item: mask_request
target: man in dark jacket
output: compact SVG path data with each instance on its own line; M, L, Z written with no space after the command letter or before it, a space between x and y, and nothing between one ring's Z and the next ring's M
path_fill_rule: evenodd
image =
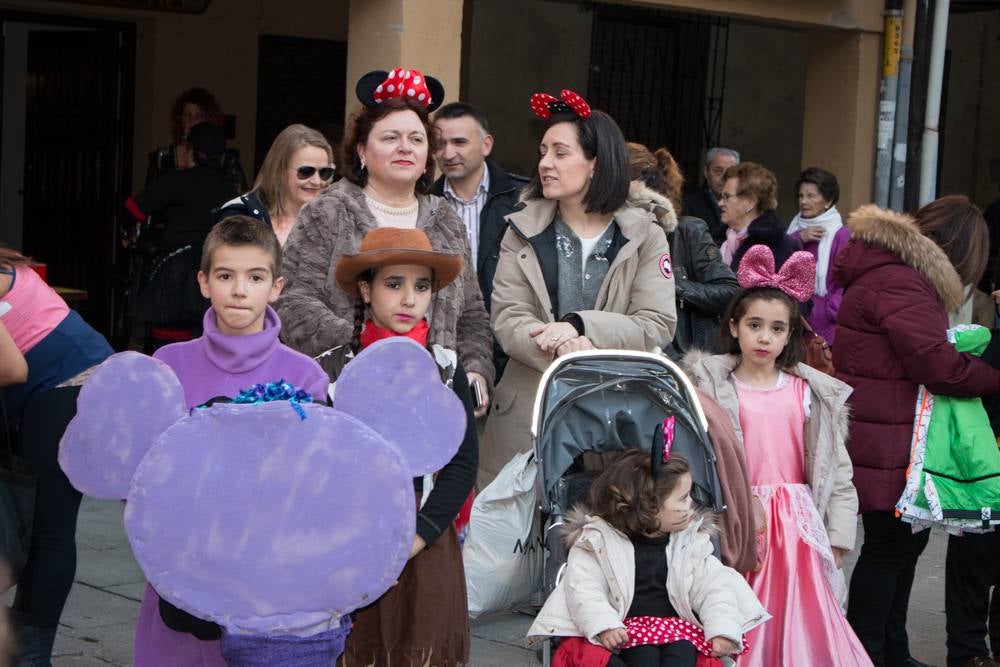
M493 280L499 256L500 244L507 225L505 217L516 209L521 188L528 182L522 177L508 174L488 158L492 150L494 139L489 133L488 124L484 116L472 106L461 102L446 104L436 112L434 123L439 135L439 146L435 157L443 175L433 184L432 193L444 197L467 226L472 256L487 311L490 307Z
M717 245L721 245L726 239L726 227L722 222L718 201L722 194L725 181L724 174L728 168L740 163L740 154L733 149L718 147L707 150L704 169L704 184L697 190L690 192L683 197L683 211L687 215L699 218L706 222Z
M508 174L488 158L492 150L494 140L484 116L472 106L461 102L454 102L441 107L435 115L434 125L439 134L436 161L443 174L434 184L431 193L443 197L465 223L469 237L471 254L487 311L491 309L491 295L500 252L500 244L507 227L506 216L516 210L521 189L528 181L522 177ZM494 357L498 381L506 360L503 350L494 345Z

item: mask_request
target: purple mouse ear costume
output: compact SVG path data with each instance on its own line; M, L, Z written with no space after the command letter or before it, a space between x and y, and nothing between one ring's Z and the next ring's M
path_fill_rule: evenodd
M420 346L410 339L398 336L377 341L367 347L350 363L345 366L337 383L334 408L356 417L398 447L408 459L412 476L419 476L439 470L451 460L464 436L466 428L465 414L460 401L452 391L442 383L439 368L429 353L414 356L412 349ZM441 442L454 443L454 447L442 447ZM377 387L379 393L371 393Z
M120 497L118 479L128 479L125 526L138 563L159 595L184 611L219 624L234 639L251 635L262 641L279 634L284 652L291 641L336 629L345 615L378 599L396 580L407 561L417 525L412 478L442 468L456 452L465 432L466 416L459 398L442 383L437 365L424 348L406 338L393 338L371 345L347 366L338 384L335 408L304 403L305 420L285 401L256 404L218 404L185 416L181 386L165 365L129 352L110 357L81 391L77 415L61 442L60 463L75 487L107 497Z
M77 402L77 414L68 426L62 439L58 459L60 465L76 489L89 496L105 499L124 499L128 493L131 478L142 458L160 434L187 414L183 390L173 370L163 362L137 352L123 352L109 357L82 386Z

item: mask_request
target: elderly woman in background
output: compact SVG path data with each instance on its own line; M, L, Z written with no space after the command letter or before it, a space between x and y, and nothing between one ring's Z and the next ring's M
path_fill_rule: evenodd
M828 344L833 345L837 316L845 288L834 279L833 269L834 261L840 251L850 239L850 230L844 226L836 205L839 198L839 184L833 174L819 167L810 167L801 172L796 184L798 194L799 212L791 222L788 234L801 242L804 249L816 257L816 276L815 293L811 300L812 307L807 319L813 330L825 339Z
M285 128L274 140L262 164L253 187L249 192L224 204L216 213L216 221L235 215L246 215L257 218L272 227L280 243L284 246L303 206L317 197L321 191L333 178L335 165L332 147L320 132L301 124L294 124Z
M629 202L652 211L666 234L669 243L674 274L677 311L677 326L673 341L663 348L670 358L679 359L690 349L712 350L719 333L720 319L730 299L739 288L735 275L723 260L705 221L699 218L682 214L681 194L684 178L679 166L666 148L660 148L654 153L639 143L627 143L631 183Z
M621 130L609 115L591 108L577 94L564 90L562 100L539 94L532 97L534 112L545 120L537 171L522 196L527 206L507 217L509 226L503 238L492 300L492 318L495 337L510 359L498 387L480 453L479 489L484 488L513 456L531 448L530 423L534 399L541 374L556 357L576 351L603 348L650 350L672 340L676 322L673 275L666 237L651 213L626 205L629 183L628 156Z
M743 256L750 247L760 244L768 246L774 255L776 268L780 267L793 252L801 249L801 242L786 235L787 225L776 216L778 183L773 173L761 165L753 162L744 162L727 169L720 204L722 222L727 226L726 239L721 248L722 257L735 272Z
M343 145L344 177L303 207L284 249L285 290L276 305L283 324L283 337L288 345L323 362L326 356L351 342L355 315L355 295L344 292L333 279L333 271L341 256L359 252L361 238L374 228L388 226L418 228L426 233L436 251L463 255L463 272L455 281L435 294L431 307L429 341L456 351L470 379L488 401L488 390L493 377L492 344L488 317L471 263L467 236L462 221L441 198L427 194L433 179L433 132L428 120L428 102L432 111L442 101L443 89L435 79L418 74L420 94L387 97L378 102L373 98L378 86L388 89L387 72L371 72L358 82L357 93L364 106L350 119Z

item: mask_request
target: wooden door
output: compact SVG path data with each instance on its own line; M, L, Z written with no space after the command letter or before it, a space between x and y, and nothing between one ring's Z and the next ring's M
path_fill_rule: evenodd
M126 261L118 243L116 215L131 189L132 33L124 28L31 30L28 40L25 140L24 218L23 251L48 265L49 284L86 290L89 298L77 305L81 313L97 329L108 335L116 306L116 268Z

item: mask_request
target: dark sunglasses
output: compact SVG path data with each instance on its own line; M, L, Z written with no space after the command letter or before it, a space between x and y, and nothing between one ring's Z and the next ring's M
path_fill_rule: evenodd
M322 167L318 168L313 166L302 166L297 168L296 172L298 180L306 180L310 178L318 171L321 180L326 181L330 180L333 176L335 170L334 167Z

